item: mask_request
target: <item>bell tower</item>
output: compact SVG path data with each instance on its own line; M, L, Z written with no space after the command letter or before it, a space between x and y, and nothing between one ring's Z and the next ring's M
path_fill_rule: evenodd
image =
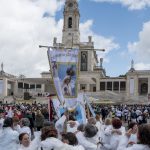
M78 47L78 45L80 41L79 23L80 18L80 14L79 12L77 0L66 0L63 14L64 16L63 31L62 42L66 48Z

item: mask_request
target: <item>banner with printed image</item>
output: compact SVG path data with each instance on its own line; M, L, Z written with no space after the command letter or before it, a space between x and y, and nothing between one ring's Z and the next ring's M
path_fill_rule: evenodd
M77 49L67 50L55 50L57 49L51 50L49 48L48 53L48 55L50 66L51 71L54 84L57 94L58 98L63 105L67 105L65 107L70 108L74 107L76 104L78 93L78 88L77 90L78 82L78 51Z
M85 107L85 103L83 95L83 93L79 93L78 95L77 102L74 108L75 109L70 110L72 111L70 112L74 114L74 116L79 123L81 123L85 124L86 122L86 116ZM63 107L60 103L60 102L57 97L52 97L52 102L56 113L58 117L59 118L60 118L62 114L66 111L66 108ZM69 112L69 109L68 110Z

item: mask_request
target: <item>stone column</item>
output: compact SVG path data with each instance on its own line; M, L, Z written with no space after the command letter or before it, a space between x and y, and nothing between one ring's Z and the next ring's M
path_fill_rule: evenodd
M14 96L17 95L18 91L18 82L16 80L13 85L14 89L13 90Z
M7 78L4 78L3 81L3 96L7 96L8 92L7 91L8 82L7 84Z
M113 90L113 86L114 82L112 80L112 92Z
M24 81L23 84L23 94L25 92L24 85Z
M136 75L134 78L134 96L138 96L139 94L138 87L139 89L138 85L139 87L138 81L138 77Z
M44 92L45 92L45 84L42 84L41 87L41 91Z
M86 89L88 93L90 90L90 84L86 84Z
M100 90L100 81L98 77L96 80L96 92L99 92Z
M127 76L126 85L126 93L129 98L130 95L130 77Z
M36 91L36 83L35 85L35 93Z

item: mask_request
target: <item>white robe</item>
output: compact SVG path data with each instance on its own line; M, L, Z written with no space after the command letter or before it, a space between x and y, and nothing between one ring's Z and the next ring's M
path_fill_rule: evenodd
M73 146L73 150L85 150L83 146L81 145L76 145L78 146Z
M77 131L76 136L80 145L82 145L85 149L86 150L97 150L97 145L87 140L83 133L84 132L78 132Z
M117 133L112 134L113 127L111 126L110 126L107 128L106 129L104 132L104 133L107 137L107 141L108 139L110 140L105 143L104 144L104 149L109 150L116 150L119 144L120 140L124 135L125 133L125 128L123 127L119 128L121 129L116 129L122 132L122 135L115 134Z
M79 149L75 149L77 148L73 146L72 145L64 144L63 142L56 138L50 137L45 140L41 142L41 146L39 146L43 148L43 150L52 150L50 149L57 150L77 150ZM79 150L85 150L83 149L82 149L79 147L78 148L80 148ZM38 149L40 150L40 148Z
M121 140L117 149L118 150L150 150L150 147L146 146L148 145L138 144L134 144L134 145L130 147L126 147L128 143L128 139L129 140L125 135Z
M3 120L3 118L0 118L0 135L3 129L4 118Z
M17 125L12 128L19 133L21 128L20 125L17 124Z
M27 126L23 126L21 129L20 127L19 134L24 133L25 133L29 134L30 140L31 138L31 131L29 127Z
M99 121L97 121L95 126L97 127L99 131L102 130L102 123Z
M4 121L4 118L0 118L0 130L2 130Z
M37 136L33 141L32 140L29 146L30 147L25 147L21 144L18 150L38 150L38 149L40 146L40 136Z
M102 138L102 142L106 144L109 144L110 142L110 137L111 139L110 132L108 132L108 128L109 129L113 126L109 125L103 125L102 128L100 137Z
M19 137L18 139L19 135L18 132L13 130L12 128L8 127L6 128L4 128L0 135L0 150L17 150L19 145Z

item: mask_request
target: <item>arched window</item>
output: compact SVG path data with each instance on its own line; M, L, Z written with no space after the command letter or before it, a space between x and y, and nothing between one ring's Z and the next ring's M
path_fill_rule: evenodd
M68 28L72 28L72 18L70 16L68 19Z
M87 71L88 67L87 69L88 66L87 64L88 62L88 53L86 51L82 51L84 52L81 52L81 71Z

